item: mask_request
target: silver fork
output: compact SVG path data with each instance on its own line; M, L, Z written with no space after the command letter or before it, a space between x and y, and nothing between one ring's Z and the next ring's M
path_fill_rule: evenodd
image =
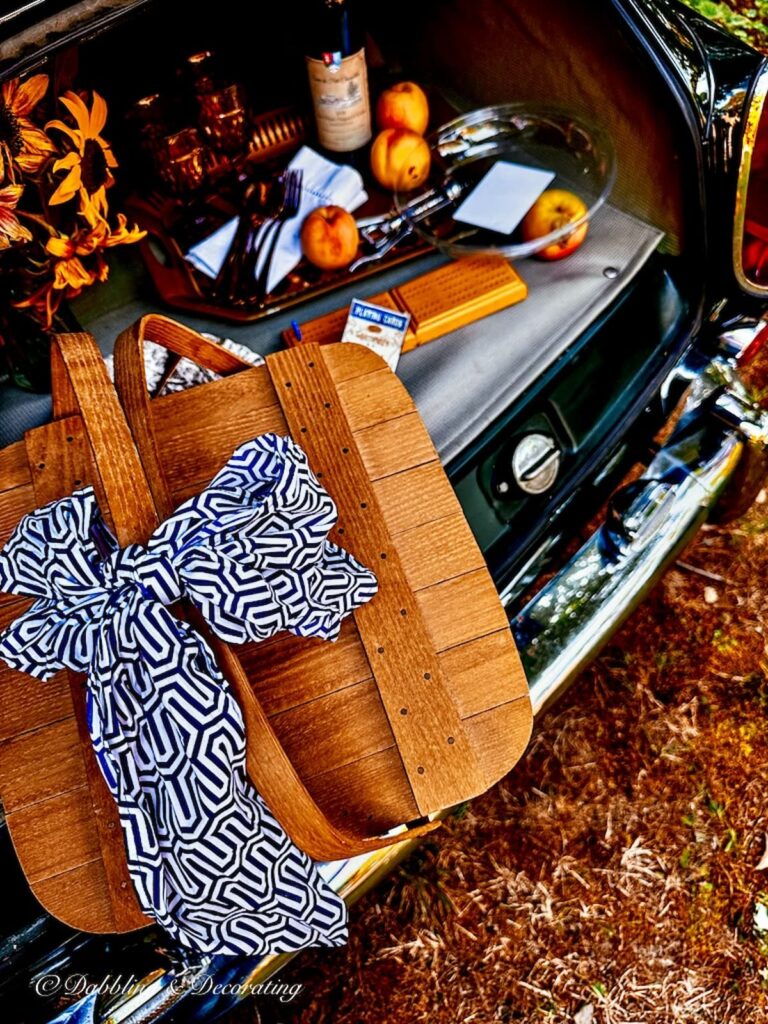
M256 282L255 298L259 304L263 303L267 292L267 285L269 272L276 249L280 233L285 223L295 217L299 210L300 205L303 180L303 171L299 169L287 171L285 175L285 186L284 199L280 209L271 222L267 224L263 230L259 251L263 251L266 246L266 254Z

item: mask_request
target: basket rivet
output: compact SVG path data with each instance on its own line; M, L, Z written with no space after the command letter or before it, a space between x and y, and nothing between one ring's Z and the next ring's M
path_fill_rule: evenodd
M339 527L338 529L338 533L341 535L343 535L345 533L345 529L343 527Z
M379 646L377 649L378 653L383 654L384 652L384 648L383 646Z
M428 681L431 679L431 675L429 672L425 672L424 675L424 679Z
M309 368L314 368L315 364L314 361L309 361L307 365L308 365Z
M290 388L292 385L290 381L285 382L285 388Z
M326 402L325 401L324 406L326 409L330 409L331 408L331 404L330 402Z
M403 607L400 611L401 616L406 616L407 614L407 610L404 608Z
M74 441L74 437L70 435L71 436L67 436L66 439L67 443L71 443Z
M380 557L382 560L386 560L387 556L386 552L381 552Z
M306 433L307 432L307 428L306 426L302 426L300 429L302 433Z
M46 463L42 462L38 464L38 469L42 470L43 469L45 468L45 464Z
M455 742L455 740L453 736L448 736L447 741L449 745L453 745Z
M360 507L363 509L366 509L367 507L367 503L363 501L363 502L360 503Z
M417 770L419 774L424 774L425 770L423 766L418 766L418 768Z
M400 709L400 714L404 716L408 714L408 710L407 707L404 707Z
M349 448L347 447L342 447L342 451L344 454L348 454L349 452Z
M80 478L76 478L73 482L74 487L75 486L79 486L82 482Z

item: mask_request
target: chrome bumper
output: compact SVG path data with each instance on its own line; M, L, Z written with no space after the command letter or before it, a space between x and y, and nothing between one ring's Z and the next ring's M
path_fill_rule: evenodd
M605 522L560 572L535 596L511 622L528 678L534 712L539 713L559 696L571 680L586 666L647 593L673 559L683 549L728 490L737 484L751 493L728 496L739 507L750 504L768 471L768 415L753 403L739 379L735 361L720 356L693 378L682 414L669 439L640 478L613 495Z
M669 438L639 479L616 493L604 523L570 561L511 621L527 673L535 714L552 702L599 651L690 539L730 488L748 492L735 495L739 508L753 498L768 473L768 415L753 403L740 381L734 352L718 357L695 373L676 372L690 384L683 411ZM194 999L192 992L198 980L219 973L223 958L217 957L185 970L185 985L178 986L178 975L155 977L142 1000L140 992L101 1019L121 1024L143 1024L160 1019L183 998ZM385 875L414 847L410 841L340 864L329 883L351 904ZM291 957L274 955L252 965L240 980L244 990L253 989L273 975Z

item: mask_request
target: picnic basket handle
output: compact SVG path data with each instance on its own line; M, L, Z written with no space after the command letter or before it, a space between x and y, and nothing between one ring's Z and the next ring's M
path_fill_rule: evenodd
M121 546L133 543L144 543L159 523L148 482L129 427L106 369L101 352L90 334L82 332L55 335L51 350L52 384L55 416L79 414L82 419L92 452L97 477L112 519L113 530Z
M437 827L440 821L429 821L393 835L366 835L334 826L310 794L290 760L252 688L238 658L226 644L212 635L199 614L192 608L188 617L211 645L221 670L238 697L246 725L246 763L250 779L295 843L316 860L342 859L421 837ZM174 511L171 495L163 471L153 427L153 419L146 382L143 353L147 333L151 334L151 341L222 375L254 368L251 364L168 317L147 315L119 334L114 351L116 388L148 480L157 512L162 520Z
M162 520L174 512L172 499L165 479L152 425L151 401L148 393L144 360L144 341L150 340L179 356L189 359L198 365L224 376L243 370L254 368L252 364L187 327L165 316L150 313L137 321L118 335L114 350L115 382L118 395L143 462L158 512Z

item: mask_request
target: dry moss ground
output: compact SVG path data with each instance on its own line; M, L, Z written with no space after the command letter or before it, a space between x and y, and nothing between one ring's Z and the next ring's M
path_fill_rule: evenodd
M304 993L289 1007L264 1000L260 1007L264 1022L357 1024L519 1021L586 1024L768 1022L768 945L753 928L756 903L768 898L768 871L757 869L768 842L768 650L765 631L768 582L768 505L764 501L734 527L705 529L683 561L692 568L674 567L594 666L537 725L529 750L513 772L401 866L391 879L353 909L348 948L302 956L279 980L303 983Z

